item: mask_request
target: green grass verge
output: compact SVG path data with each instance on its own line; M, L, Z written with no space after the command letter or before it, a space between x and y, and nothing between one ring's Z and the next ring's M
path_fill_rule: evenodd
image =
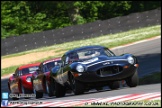
M2 69L1 68L2 72L1 70L1 76L14 73L17 67L18 67L26 64L21 64L19 65L13 66ZM56 55L54 56L50 56L46 58L45 58L32 62L29 63L41 62L45 60L52 59L52 58L59 57L61 55Z
M57 44L52 46L39 48L37 49L23 52L9 55L5 56L2 56L1 59L18 56L35 52L40 52L45 51L47 52L54 49L57 49L56 52L63 51L65 52L71 49L82 46L91 45L102 45L107 47L110 48L125 44L141 40L161 35L161 25L155 25L157 26L153 26L141 28L133 30L130 30L126 32L119 33L106 35L93 38L81 40L69 42L61 44ZM4 75L13 73L15 71L16 67L23 65L24 64L19 64L21 65L13 66L1 69L2 72L1 73L2 77ZM60 54L58 55L57 55L46 57L37 61L29 62L31 63L40 61L38 62L40 62L47 59L54 57L58 57L62 55Z
M1 76L14 73L16 69L18 66L12 66L7 68L1 69Z
M139 85L149 84L160 83L161 83L161 72L154 72L154 73L144 76L143 77L139 79Z
M84 102L86 103L78 107L162 107L161 106L161 100L143 100L141 101L134 101L120 102L88 102L90 103ZM75 106L77 107L79 106Z

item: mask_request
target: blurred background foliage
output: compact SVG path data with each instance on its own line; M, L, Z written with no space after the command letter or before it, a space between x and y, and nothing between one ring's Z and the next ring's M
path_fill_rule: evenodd
M127 15L131 13L137 12L141 12L154 9L161 7L161 1L1 1L1 38L4 39L11 36L18 36L22 34L26 34L48 30L62 28L68 26L74 25L83 24L96 21L97 20L104 20L109 19L115 17Z

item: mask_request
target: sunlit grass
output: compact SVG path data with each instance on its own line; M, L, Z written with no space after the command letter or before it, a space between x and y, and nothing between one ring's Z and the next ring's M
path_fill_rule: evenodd
M16 68L20 66L24 65L26 64L21 64L19 65L13 66L2 69L1 70L1 74L2 76L7 74L11 74L15 72ZM41 62L45 60L51 59L57 57L61 56L60 55L56 55L54 56L50 56L36 61L31 62L29 63Z

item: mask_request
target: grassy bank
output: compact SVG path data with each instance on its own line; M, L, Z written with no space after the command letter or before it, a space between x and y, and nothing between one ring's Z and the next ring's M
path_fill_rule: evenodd
M101 45L105 46L109 48L115 47L121 45L122 45L133 42L149 38L161 35L161 25L157 25L155 26L154 26L142 28L137 29L115 34L111 34L103 36L101 36L93 38L81 40L70 42L65 43L61 44L57 44L52 46L39 48L37 49L23 52L9 55L5 56L2 56L1 60L2 59L18 56L31 53L34 52L43 52L47 51L47 52L51 50L56 49L56 51L54 52L64 51L64 52L77 47L89 45ZM22 64L15 66L13 64L13 66L1 69L2 73L1 72L2 77L4 75L13 73L18 66L22 65L24 64ZM46 59L50 59L49 58L61 56L63 53L58 55L56 52L56 55L51 56L47 57L43 57L36 61L30 62L31 63L40 61L40 62Z
M14 72L16 69L18 67L22 65L24 64L22 64L20 65L18 65L9 67L2 69L1 70L1 76L2 76L14 73ZM47 60L55 57L59 57L61 55L57 55L53 56L50 56L36 61L32 62L29 63L41 62L45 60Z

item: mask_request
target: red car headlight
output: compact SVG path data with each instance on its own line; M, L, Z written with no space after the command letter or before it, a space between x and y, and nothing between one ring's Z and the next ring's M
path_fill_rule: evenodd
M27 82L31 82L31 77L27 77L26 80Z

